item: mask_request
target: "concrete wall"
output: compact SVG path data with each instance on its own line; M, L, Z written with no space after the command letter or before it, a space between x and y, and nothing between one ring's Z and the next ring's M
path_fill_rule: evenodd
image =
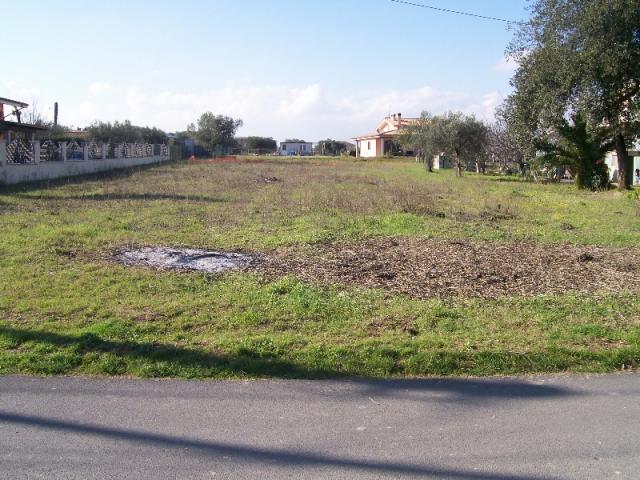
M75 160L22 164L6 164L6 142L0 141L0 185L6 185L68 177L133 167L152 164L158 164L169 160L169 156L158 156L130 158L87 160Z

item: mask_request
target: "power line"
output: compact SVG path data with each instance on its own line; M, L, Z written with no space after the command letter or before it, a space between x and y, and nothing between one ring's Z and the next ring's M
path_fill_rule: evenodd
M408 1L402 0L391 0L391 2L417 7L434 10L437 11L447 13L460 15L478 18L487 20L503 22L509 24L523 24L526 22L505 19L466 12L458 11L445 8L437 7L429 5L416 3Z

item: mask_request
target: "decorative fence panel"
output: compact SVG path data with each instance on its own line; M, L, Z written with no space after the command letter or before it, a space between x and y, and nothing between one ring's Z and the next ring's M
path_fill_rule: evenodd
M72 141L67 144L66 151L66 160L84 160L84 150L82 146L76 141Z
M87 147L88 151L88 159L93 160L99 160L103 159L103 147L94 142L90 142Z
M7 144L6 148L7 154L7 164L23 164L34 163L34 146L32 142L22 138L16 138Z
M143 144L139 144L137 143L135 144L134 145L135 157L138 158L144 157L145 155L145 148Z
M56 142L51 140L47 140L42 142L40 146L40 154L39 161L43 162L62 161L63 159L61 150L61 146Z
M6 155L6 159L0 159L0 165L4 162L11 165L74 161L113 159L130 159L158 157L168 158L170 153L169 146L161 144L129 143L99 143L95 142L83 143L76 141L66 143L52 140L36 141L30 141L23 137L18 137L8 142L4 142Z

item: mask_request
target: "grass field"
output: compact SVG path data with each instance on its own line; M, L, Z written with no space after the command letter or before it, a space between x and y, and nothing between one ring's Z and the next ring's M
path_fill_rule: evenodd
M0 373L129 375L133 376L205 378L277 376L286 377L441 375L480 375L575 371L612 371L640 365L640 291L611 288L589 294L573 291L489 298L462 295L422 298L356 285L317 283L294 276L266 277L257 272L240 272L216 276L193 272L173 272L123 266L111 261L114 250L131 245L168 245L261 252L297 245L356 244L374 237L429 238L445 242L463 240L484 245L526 243L545 246L574 245L629 250L630 269L639 262L640 206L636 195L613 191L601 193L579 192L569 185L536 185L513 178L468 175L457 180L450 171L429 174L411 161L357 161L322 159L252 159L239 163L200 165L173 164L143 170L41 185L0 189Z

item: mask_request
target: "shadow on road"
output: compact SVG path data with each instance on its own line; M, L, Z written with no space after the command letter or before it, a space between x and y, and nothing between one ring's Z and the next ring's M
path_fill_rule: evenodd
M391 462L342 458L328 455L290 451L280 449L260 448L235 444L200 440L142 431L108 427L92 424L67 421L36 416L9 413L0 411L0 421L9 424L75 434L87 435L142 444L154 447L179 449L180 455L188 454L204 456L228 457L232 462L263 464L267 467L280 466L299 468L318 468L322 467L419 477L444 478L463 480L536 480L549 479L548 475L544 477L512 474L491 473Z
M460 401L467 403L474 403L486 401L538 399L574 396L581 393L567 388L537 383L531 381L497 377L480 379L466 378L394 379L390 380L365 378L353 380L360 388L360 393L373 399L396 398L400 396L410 399L447 402ZM428 391L432 395L425 395Z

